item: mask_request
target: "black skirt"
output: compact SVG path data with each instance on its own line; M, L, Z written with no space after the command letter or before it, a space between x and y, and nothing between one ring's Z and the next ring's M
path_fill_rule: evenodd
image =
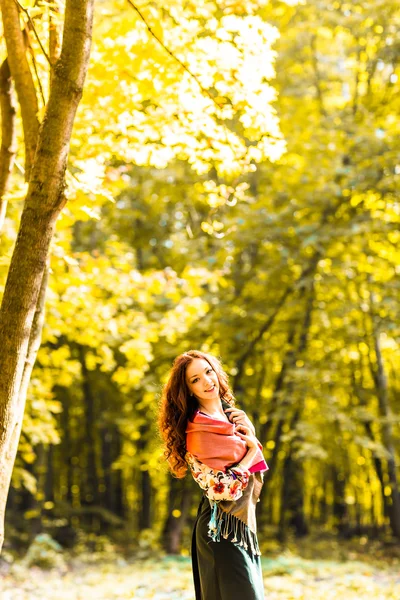
M211 508L207 497L203 495L199 506L196 520L194 525L192 539L192 565L196 600L234 600L238 598L242 600L265 600L260 556L254 554L231 541L233 533L229 534L226 539L221 536L220 541L214 542L208 535L208 525L211 515Z

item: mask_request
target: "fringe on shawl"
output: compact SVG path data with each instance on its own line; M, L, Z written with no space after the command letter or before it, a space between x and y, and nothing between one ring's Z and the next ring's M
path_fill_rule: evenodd
M247 550L249 548L250 552L255 555L261 555L256 534L252 532L246 524L231 513L227 513L221 509L216 501L210 499L211 511L211 517L208 526L208 536L214 541L219 543L221 536L226 539L232 531L235 536L230 540L237 545L242 546ZM227 516L224 523L223 520L223 515Z

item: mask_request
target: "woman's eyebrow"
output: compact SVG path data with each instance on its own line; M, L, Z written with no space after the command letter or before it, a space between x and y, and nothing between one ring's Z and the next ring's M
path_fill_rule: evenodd
M199 376L197 374L195 375L190 376L190 380L191 379L194 377ZM207 370L209 368L211 368L209 366L207 367L203 370L203 372Z

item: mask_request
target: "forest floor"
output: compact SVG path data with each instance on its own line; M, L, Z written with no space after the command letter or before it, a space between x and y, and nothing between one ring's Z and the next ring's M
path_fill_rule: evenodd
M112 561L94 555L70 559L64 568L45 571L36 567L27 568L17 561L0 571L0 600L125 600L129 599L178 600L194 600L190 556L160 556L133 560L115 556ZM312 544L308 541L279 553L271 549L263 551L262 561L266 600L400 600L400 549L393 547L387 551L380 545L365 544L361 547L356 545L317 543ZM231 600L246 600L241 598Z

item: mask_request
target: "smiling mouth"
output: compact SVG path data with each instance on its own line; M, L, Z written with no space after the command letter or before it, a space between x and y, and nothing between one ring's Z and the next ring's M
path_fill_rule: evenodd
M215 384L213 387L207 390L204 391L208 392L213 391L215 388Z

